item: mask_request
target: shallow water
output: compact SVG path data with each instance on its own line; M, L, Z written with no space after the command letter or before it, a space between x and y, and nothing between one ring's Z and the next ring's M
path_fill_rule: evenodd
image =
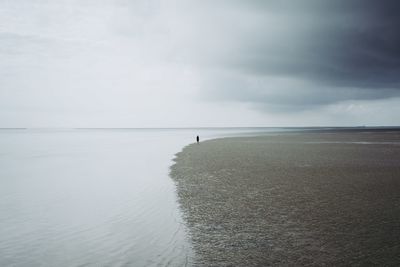
M277 129L228 128L224 129L55 129L0 130L0 266L179 266L190 265L193 253L177 202L174 183L168 176L170 166L175 153L194 140L195 135L200 134L201 139L239 134L243 135L249 132L276 131Z

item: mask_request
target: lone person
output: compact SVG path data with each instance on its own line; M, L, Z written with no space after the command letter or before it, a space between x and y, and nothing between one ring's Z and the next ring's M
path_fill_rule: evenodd
M200 139L198 135L197 135L196 140L198 144L200 140Z

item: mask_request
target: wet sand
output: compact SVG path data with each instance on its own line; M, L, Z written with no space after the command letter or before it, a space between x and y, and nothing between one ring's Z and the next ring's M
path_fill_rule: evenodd
M227 138L207 141L187 146L177 156L175 165L171 167L171 176L176 182L180 206L189 229L196 256L195 266L312 266L375 265L396 266L400 264L400 137L399 131L339 132L283 134L272 136Z

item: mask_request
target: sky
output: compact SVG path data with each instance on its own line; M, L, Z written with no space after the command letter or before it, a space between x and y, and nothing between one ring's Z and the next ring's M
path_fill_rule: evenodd
M0 127L218 127L241 126L323 126L400 125L400 2L395 0L304 0L300 1L246 0L215 1L165 0L0 0Z

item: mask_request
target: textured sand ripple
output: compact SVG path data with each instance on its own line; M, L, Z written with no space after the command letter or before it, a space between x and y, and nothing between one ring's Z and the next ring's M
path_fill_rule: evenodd
M177 183L179 201L189 228L196 255L196 264L207 266L316 265L375 265L398 266L400 262L400 159L399 132L367 132L289 134L273 136L218 139L190 145L177 155L176 163L171 170L171 175Z

